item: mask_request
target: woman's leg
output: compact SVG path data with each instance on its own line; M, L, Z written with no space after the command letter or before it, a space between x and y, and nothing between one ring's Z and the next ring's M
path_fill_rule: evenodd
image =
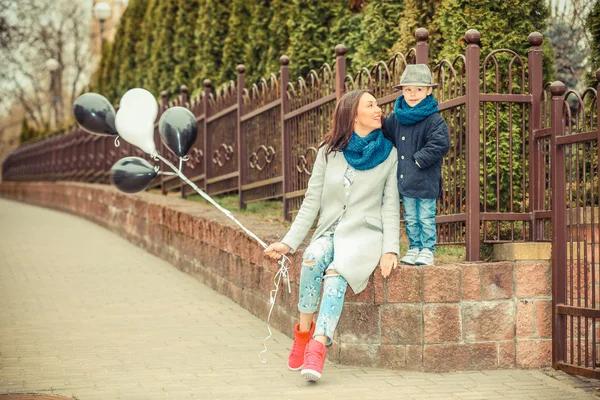
M298 307L300 314L300 323L295 326L294 331L294 341L288 359L288 368L292 370L299 370L304 364L304 357L306 346L312 338L314 330L313 316L317 309L320 297L324 272L331 263L333 259L333 241L332 237L327 236L318 239L309 246L304 253L301 272L300 283L300 293Z
M300 313L300 330L305 331L309 330L312 323L313 314L317 311L323 282L323 276L327 268L333 260L333 236L324 236L314 241L305 251L303 258L300 280L300 292L298 305L298 309Z
M315 339L310 341L307 345L301 374L309 381L316 382L321 378L327 351L326 344L330 344L339 320L342 311L347 285L346 280L334 270L328 270L325 279L323 296L320 310L315 329Z
M325 276L325 281L322 301L315 329L314 339L328 346L331 343L334 333L339 321L343 307L347 284L346 280L334 270L328 270Z

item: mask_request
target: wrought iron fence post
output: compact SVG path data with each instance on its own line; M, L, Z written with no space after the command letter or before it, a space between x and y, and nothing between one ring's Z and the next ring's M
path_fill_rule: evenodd
M188 87L185 85L181 85L180 88L180 94L181 106L190 109L189 94ZM181 183L180 190L180 194L182 198L186 198L185 191L185 185L182 181ZM185 161L182 165L182 172L187 173L186 168L186 163Z
M336 61L335 71L336 77L336 102L339 101L345 92L345 81L347 65L345 56L347 49L343 44L339 44L335 47Z
M467 117L466 132L466 224L466 261L478 261L480 257L480 184L479 178L480 174L480 103L479 99L480 89L480 56L481 50L479 46L481 35L479 31L471 29L466 32L465 37L467 43L466 56L466 113Z
M57 173L56 169L57 149L58 135L54 137L53 137L51 149L51 159L50 180L55 182L55 178Z
M566 303L566 266L567 262L566 247L566 172L564 146L557 144L557 137L564 135L564 101L565 85L559 81L551 83L550 90L552 95L551 104L551 138L552 212L552 317L552 365L556 368L558 363L566 359L566 316L557 313L557 305Z
M168 93L165 91L161 91L161 103L159 111L159 117L164 113L167 108L168 104ZM165 181L166 180L165 175L161 175L161 193L165 196L167 192L166 188ZM168 156L164 152L164 147L161 140L159 140L157 147L161 152L162 156ZM165 165L161 165L159 169L164 170Z
M415 48L416 58L416 64L423 64L428 65L428 53L429 49L428 44L428 38L429 34L427 29L423 28L418 28L415 32L415 36L417 43Z
M247 179L246 180L248 166L246 148L246 140L241 119L244 113L243 102L243 93L245 86L245 72L246 68L242 63L236 67L238 73L237 82L237 109L238 107L237 116L237 142L238 180L239 206L241 210L246 208L242 186L246 183Z
M544 187L545 177L544 158L539 146L534 136L535 131L542 128L542 113L541 113L543 89L543 53L541 47L543 40L542 34L538 32L532 32L528 37L528 42L531 47L528 53L528 64L529 92L532 97L532 104L529 111L529 194L530 198L529 203L529 210L532 214L533 218L532 222L531 239L536 242L544 237L544 226L543 221L536 219L536 211L544 209Z
M204 149L203 166L205 178L204 179L204 191L208 190L207 189L207 181L209 178L209 166L208 159L210 155L209 152L209 144L210 144L208 128L208 124L207 122L210 110L210 105L209 100L211 93L212 87L212 83L210 79L205 79L203 82L205 95L202 100L202 104L203 110L205 116L203 121L204 127Z
M181 106L189 109L190 108L189 99L189 94L188 87L185 85L181 85L180 88L180 96Z
M600 68L596 71L595 75L598 83L597 85L596 104L597 108L596 112L597 120L597 127L598 137L597 141L598 155L598 159L600 163L600 103L599 99L600 89ZM600 185L599 183L598 192L598 199L600 199ZM600 244L600 237L596 242L596 243Z
M282 181L283 201L283 209L284 219L289 221L291 218L288 202L286 196L290 192L291 166L291 147L290 130L288 122L285 120L285 116L290 110L290 104L287 89L289 82L289 60L288 56L284 55L280 57L280 86L281 112L282 158L283 182Z

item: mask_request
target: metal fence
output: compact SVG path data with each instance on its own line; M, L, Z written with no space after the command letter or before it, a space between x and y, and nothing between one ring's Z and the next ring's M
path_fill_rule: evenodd
M479 32L470 29L466 34L466 53L430 64L427 30L420 28L416 33L417 44L405 54L398 53L389 60L349 75L346 66L346 48L338 44L334 61L291 82L289 75L289 58L283 55L280 60L280 71L252 85L246 85L244 65L237 66L238 79L215 89L207 79L202 92L190 101L187 88L183 87L178 99L168 103L166 93L162 94L159 116L171 106L184 106L192 110L198 122L198 137L184 166L184 174L210 194L238 192L241 208L252 202L273 199L282 200L285 218L291 220L299 209L307 186L319 141L327 131L336 101L348 90L366 87L374 92L387 115L400 92L393 89L407 64L416 63L429 64L439 85L434 93L439 102L439 110L448 123L451 147L443 162L443 193L438 202L438 244L466 244L467 260L479 260L481 243L551 240L550 178L551 126L548 90L542 83L542 36L538 33L529 34L530 51L525 56L508 49L493 50L482 59ZM113 139L90 135L76 128L67 132L22 146L10 154L4 162L3 175L4 180L73 180L107 183L109 169L118 159L127 155L144 156L140 150L126 143L116 149ZM176 177L162 176L153 184L164 192L178 189L185 197L191 190ZM159 151L174 162L178 159L160 142L157 130L154 137Z
M600 333L600 230L598 201L600 197L599 173L600 105L597 94L600 87L587 89L580 95L572 91L565 92L565 86L558 81L548 86L551 96L549 119L552 181L551 187L553 262L553 365L568 372L600 379L598 337ZM600 69L595 74L600 82Z

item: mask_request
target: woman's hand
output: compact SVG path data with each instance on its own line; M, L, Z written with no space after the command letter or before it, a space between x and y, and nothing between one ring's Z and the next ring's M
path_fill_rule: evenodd
M286 254L290 251L290 246L284 243L280 242L275 242L268 246L264 251L265 254L269 257L276 260L281 259L282 256Z
M391 271L397 267L397 255L394 253L387 253L382 255L380 259L380 263L381 271L383 278L387 278L390 275Z

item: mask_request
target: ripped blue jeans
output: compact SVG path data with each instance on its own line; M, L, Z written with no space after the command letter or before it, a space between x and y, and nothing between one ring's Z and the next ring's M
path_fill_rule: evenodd
M326 271L335 269L332 264L334 253L334 245L333 236L324 235L311 243L304 253L300 281L300 292L298 310L302 313L311 314L317 311L322 289L323 287L323 296L315 329L314 336L322 335L327 337L327 346L331 343L336 328L342 311L347 285L347 281L340 275L326 275Z

